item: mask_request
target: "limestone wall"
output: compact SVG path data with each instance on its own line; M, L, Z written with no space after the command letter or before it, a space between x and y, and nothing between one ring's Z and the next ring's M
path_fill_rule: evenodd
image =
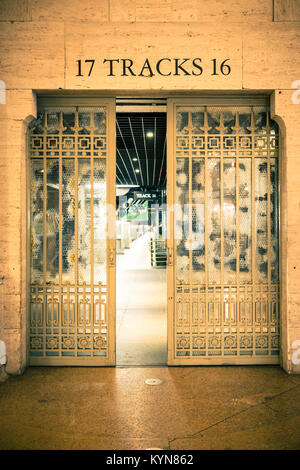
M26 244L27 222L26 205L26 125L36 114L35 94L39 92L89 91L96 90L106 95L141 93L156 95L210 92L263 91L272 94L272 111L280 123L284 140L282 155L281 189L282 305L282 365L289 372L300 373L300 365L293 361L293 342L300 339L300 245L298 241L300 225L300 187L299 183L300 141L300 98L295 89L300 86L300 0L185 0L55 0L0 0L0 78L6 86L5 104L0 104L0 209L1 213L0 252L0 337L6 342L8 359L7 372L20 374L26 364L26 287L27 283ZM201 75L174 75L169 62L164 63L163 72L170 75L138 76L146 58L155 65L160 58L196 58L202 59L203 71ZM108 76L108 63L104 64L104 59L133 59L135 75L122 75L122 63L117 63L115 76ZM212 58L220 62L229 58L231 74L213 76L211 72ZM92 73L88 77L88 65L83 61L95 59ZM82 76L78 76L78 60L82 60Z

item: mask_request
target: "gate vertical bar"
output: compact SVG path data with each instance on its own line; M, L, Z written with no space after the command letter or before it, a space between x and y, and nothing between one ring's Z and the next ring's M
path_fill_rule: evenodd
M109 136L107 158L107 188L106 197L107 209L106 237L107 243L106 256L110 258L107 262L107 282L109 289L107 294L108 312L106 312L111 331L108 337L108 357L109 355L108 365L115 365L116 355L116 230L116 213L115 209L116 203L116 129L115 100L110 100L107 106L107 132Z
M240 234L239 229L240 199L240 193L239 170L239 157L240 147L238 137L236 137L236 149L237 147L235 162L235 167L236 189L236 281L237 285L236 298L236 322L239 326L241 321L240 316ZM239 356L240 348L240 332L238 332L237 345L237 353ZM236 115L236 125L240 126L239 125L239 115L237 110Z
M59 176L59 291L58 295L59 301L58 310L57 315L58 313L58 326L59 336L61 339L62 333L62 301L63 297L62 292L63 287L62 286L62 265L63 261L62 256L62 219L63 215L62 202L62 190L63 184L62 171L62 143L63 121L63 114L61 111L59 114ZM62 354L61 347L61 341L59 341L59 356L63 355Z
M250 126L251 138L251 146L252 150L251 157L251 188L252 192L251 205L251 213L252 243L252 296L252 324L254 329L256 317L256 297L257 293L256 284L256 266L255 262L256 248L256 240L255 217L255 193L256 189L255 178L255 154L254 150L255 146L255 134L254 115L253 106L251 109L251 122ZM255 339L253 336L253 350L255 347Z
M43 315L43 335L44 341L42 342L43 346L43 354L46 355L46 333L47 311L47 291L46 276L47 254L47 227L46 223L47 203L47 155L46 151L47 133L47 114L46 112L44 118L43 141L43 260L42 264L43 270L43 276L42 280L43 288L43 303L42 307Z
M74 289L74 298L75 296L74 305L74 322L73 326L74 330L74 339L76 347L76 351L77 353L78 335L78 317L79 313L78 300L79 285L78 266L78 256L79 258L78 249L78 155L76 151L74 162L74 166L75 178L74 177L75 185L75 198L74 205L75 203L74 231L74 235L75 265L74 280L75 284ZM75 120L74 124L75 138L75 148L78 149L78 132L79 128L78 117L78 110L76 106L75 111Z
M94 152L92 151L91 159L90 164L90 183L91 187L90 200L90 254L91 258L90 275L90 304L89 317L85 326L89 325L90 329L90 337L91 351L91 355L93 355L94 334L95 318L94 287ZM91 140L93 143L94 131L94 112L91 112L90 130L91 134Z
M175 130L175 115L174 111L175 105L174 101L170 99L167 103L167 232L166 236L167 252L167 294L168 324L167 346L168 350L168 364L173 365L175 358L174 354L175 348L175 330L176 304L175 300L177 295L175 284L176 248L176 244L174 238L174 219L176 215L175 206L175 200L174 196L175 192L175 148L174 144ZM168 255L171 251L171 257Z
M266 323L271 325L271 303L272 295L271 288L272 290L271 281L271 256L272 252L271 239L271 180L270 141L270 131L269 116L269 112L267 112L266 117L266 127L267 155L266 154L267 161L267 189L268 187L267 196L267 248L268 252L267 263L267 274L268 290L266 312ZM271 350L271 329L269 329L268 336L268 349Z

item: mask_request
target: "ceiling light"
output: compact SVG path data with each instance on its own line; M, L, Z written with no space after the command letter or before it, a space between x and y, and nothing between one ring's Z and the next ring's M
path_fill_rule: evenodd
M147 132L146 136L150 138L154 137L153 136L153 132Z
M139 187L139 185L129 184L117 184L116 187L121 188L129 188L133 187L134 188Z
M134 158L131 160L136 161L137 161L137 158Z
M138 173L141 171L138 169L136 169L135 172Z

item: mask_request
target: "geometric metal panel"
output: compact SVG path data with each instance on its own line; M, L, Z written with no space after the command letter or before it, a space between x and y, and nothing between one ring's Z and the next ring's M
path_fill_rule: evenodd
M50 107L40 111L36 120L31 123L29 137L31 191L30 198L31 253L30 318L30 365L113 365L115 360L114 301L115 290L114 279L115 265L113 240L107 240L107 203L114 204L115 152L108 150L114 148L114 133L107 130L115 124L113 102L103 99L103 105L85 107L63 106Z
M173 285L168 292L173 292L173 313L170 325L172 350L169 359L169 364L240 364L279 363L279 223L278 128L265 106L211 106L183 105L175 101L171 117L172 149L169 154L168 164L173 170L174 189L169 185L169 202L172 198L177 208L174 212L173 235L170 242L174 248L173 279Z

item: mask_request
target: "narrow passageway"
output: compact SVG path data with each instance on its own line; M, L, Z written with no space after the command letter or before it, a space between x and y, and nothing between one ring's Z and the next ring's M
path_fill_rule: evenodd
M151 235L149 231L133 241L129 249L117 257L117 297L116 301L117 309L116 327L117 347L117 365L164 365L167 361L167 348L166 273L165 269L156 269L151 267L150 252L149 246Z

